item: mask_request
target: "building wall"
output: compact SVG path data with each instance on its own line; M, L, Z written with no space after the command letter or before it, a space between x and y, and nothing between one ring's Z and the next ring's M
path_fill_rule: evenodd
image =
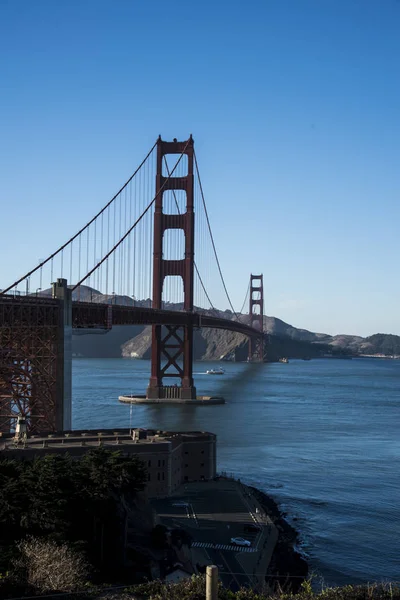
M182 462L183 452L183 444L179 442L173 449L171 457L170 479L171 481L171 494L180 486L183 481L183 466Z
M213 454L214 444L208 440L203 442L191 441L188 440L183 443L183 448L181 460L183 481L196 481L210 479L215 476L215 471L214 467Z
M112 450L118 450L127 455L133 454L143 461L148 473L148 479L146 490L149 497L163 497L175 492L186 481L208 480L214 478L216 474L216 435L198 432L188 433L165 432L164 436L158 434L134 441L128 435L120 433L103 432L103 438L97 438L95 432L72 432L70 438L62 437L66 434L53 435L50 439L45 437L35 440L28 440L25 445L21 444L16 447L11 440L2 446L0 442L0 458L23 458L28 459L45 454L68 452L71 456L78 457L87 451L100 446ZM85 436L79 440L79 435Z
M145 463L148 473L148 481L146 489L149 496L153 497L162 496L166 496L170 494L169 475L169 465L171 458L171 448L169 443L167 451L160 451L156 449L154 453L148 453L146 457Z

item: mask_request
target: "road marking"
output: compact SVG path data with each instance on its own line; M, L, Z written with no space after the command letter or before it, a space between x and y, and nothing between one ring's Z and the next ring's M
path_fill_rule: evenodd
M191 547L206 548L218 550L227 550L237 552L242 552L253 553L259 551L255 548L244 546L235 545L221 544L216 544L208 542L193 542Z
M222 521L233 520L237 523L249 523L249 512L234 512L229 514L225 513L207 512L200 512L199 509L196 513L198 519L203 520L215 520Z
M235 575L232 573L228 563L227 562L222 554L220 556L227 569L228 574L232 577L240 589L242 587L239 582Z
M199 527L198 518L196 513L192 504L189 504L190 508L191 509L193 518L197 527ZM190 517L189 510L188 511L188 517Z

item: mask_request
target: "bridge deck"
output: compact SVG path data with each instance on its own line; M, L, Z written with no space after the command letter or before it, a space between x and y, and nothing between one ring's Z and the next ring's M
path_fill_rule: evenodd
M149 308L79 302L73 302L72 309L73 315L72 320L74 328L110 328L110 326L139 324L146 325L158 324L165 325L178 325L182 326L189 325L198 328L204 327L231 330L249 336L261 335L259 331L239 321L210 316L206 314L193 312L160 310Z
M230 330L252 337L261 335L259 331L240 321L211 316L205 313L163 310L134 306L126 306L86 302L72 302L72 322L73 328L86 328L109 329L113 326L124 325L151 325L155 324L184 326L191 325L197 328L203 327ZM52 324L54 324L54 310L58 305L60 301L51 297L35 296L22 296L0 295L0 327L15 327L22 324L37 327L46 320L44 316L48 310L52 317Z

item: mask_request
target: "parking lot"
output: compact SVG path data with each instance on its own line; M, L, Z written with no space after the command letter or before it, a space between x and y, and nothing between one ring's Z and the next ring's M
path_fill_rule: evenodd
M254 584L254 571L267 568L268 564L262 564L262 557L266 549L271 550L268 546L275 545L276 531L272 524L257 505L246 487L235 481L221 478L215 481L184 484L177 494L169 498L152 500L152 504L158 515L160 523L172 528L184 528L192 537L192 550L194 565L201 563L207 564L216 563L220 569L221 578L225 584L235 590L244 585ZM236 537L243 538L250 543L245 546L234 545L231 540Z

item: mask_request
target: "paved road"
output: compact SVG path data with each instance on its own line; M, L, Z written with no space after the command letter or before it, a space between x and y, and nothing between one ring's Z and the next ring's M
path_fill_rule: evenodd
M238 562L233 554L230 554L216 550L207 549L207 553L209 556L212 564L216 564L219 569L219 575L225 588L228 588L235 592L236 591L243 587L247 587L251 585L251 579L243 572L243 568Z
M216 482L201 482L185 484L180 494L170 498L153 500L152 504L158 515L161 522L169 527L182 527L191 535L193 548L201 550L204 554L204 560L210 564L218 564L223 584L234 591L253 583L236 557L242 552L245 558L246 570L252 572L256 565L262 545L262 531L247 531L247 525L253 525L260 518L255 513L255 506L252 500L244 495L241 486L232 481L220 480ZM232 545L229 540L233 537L243 537L251 542L251 547L241 547ZM187 506L173 506L181 502L187 503Z

